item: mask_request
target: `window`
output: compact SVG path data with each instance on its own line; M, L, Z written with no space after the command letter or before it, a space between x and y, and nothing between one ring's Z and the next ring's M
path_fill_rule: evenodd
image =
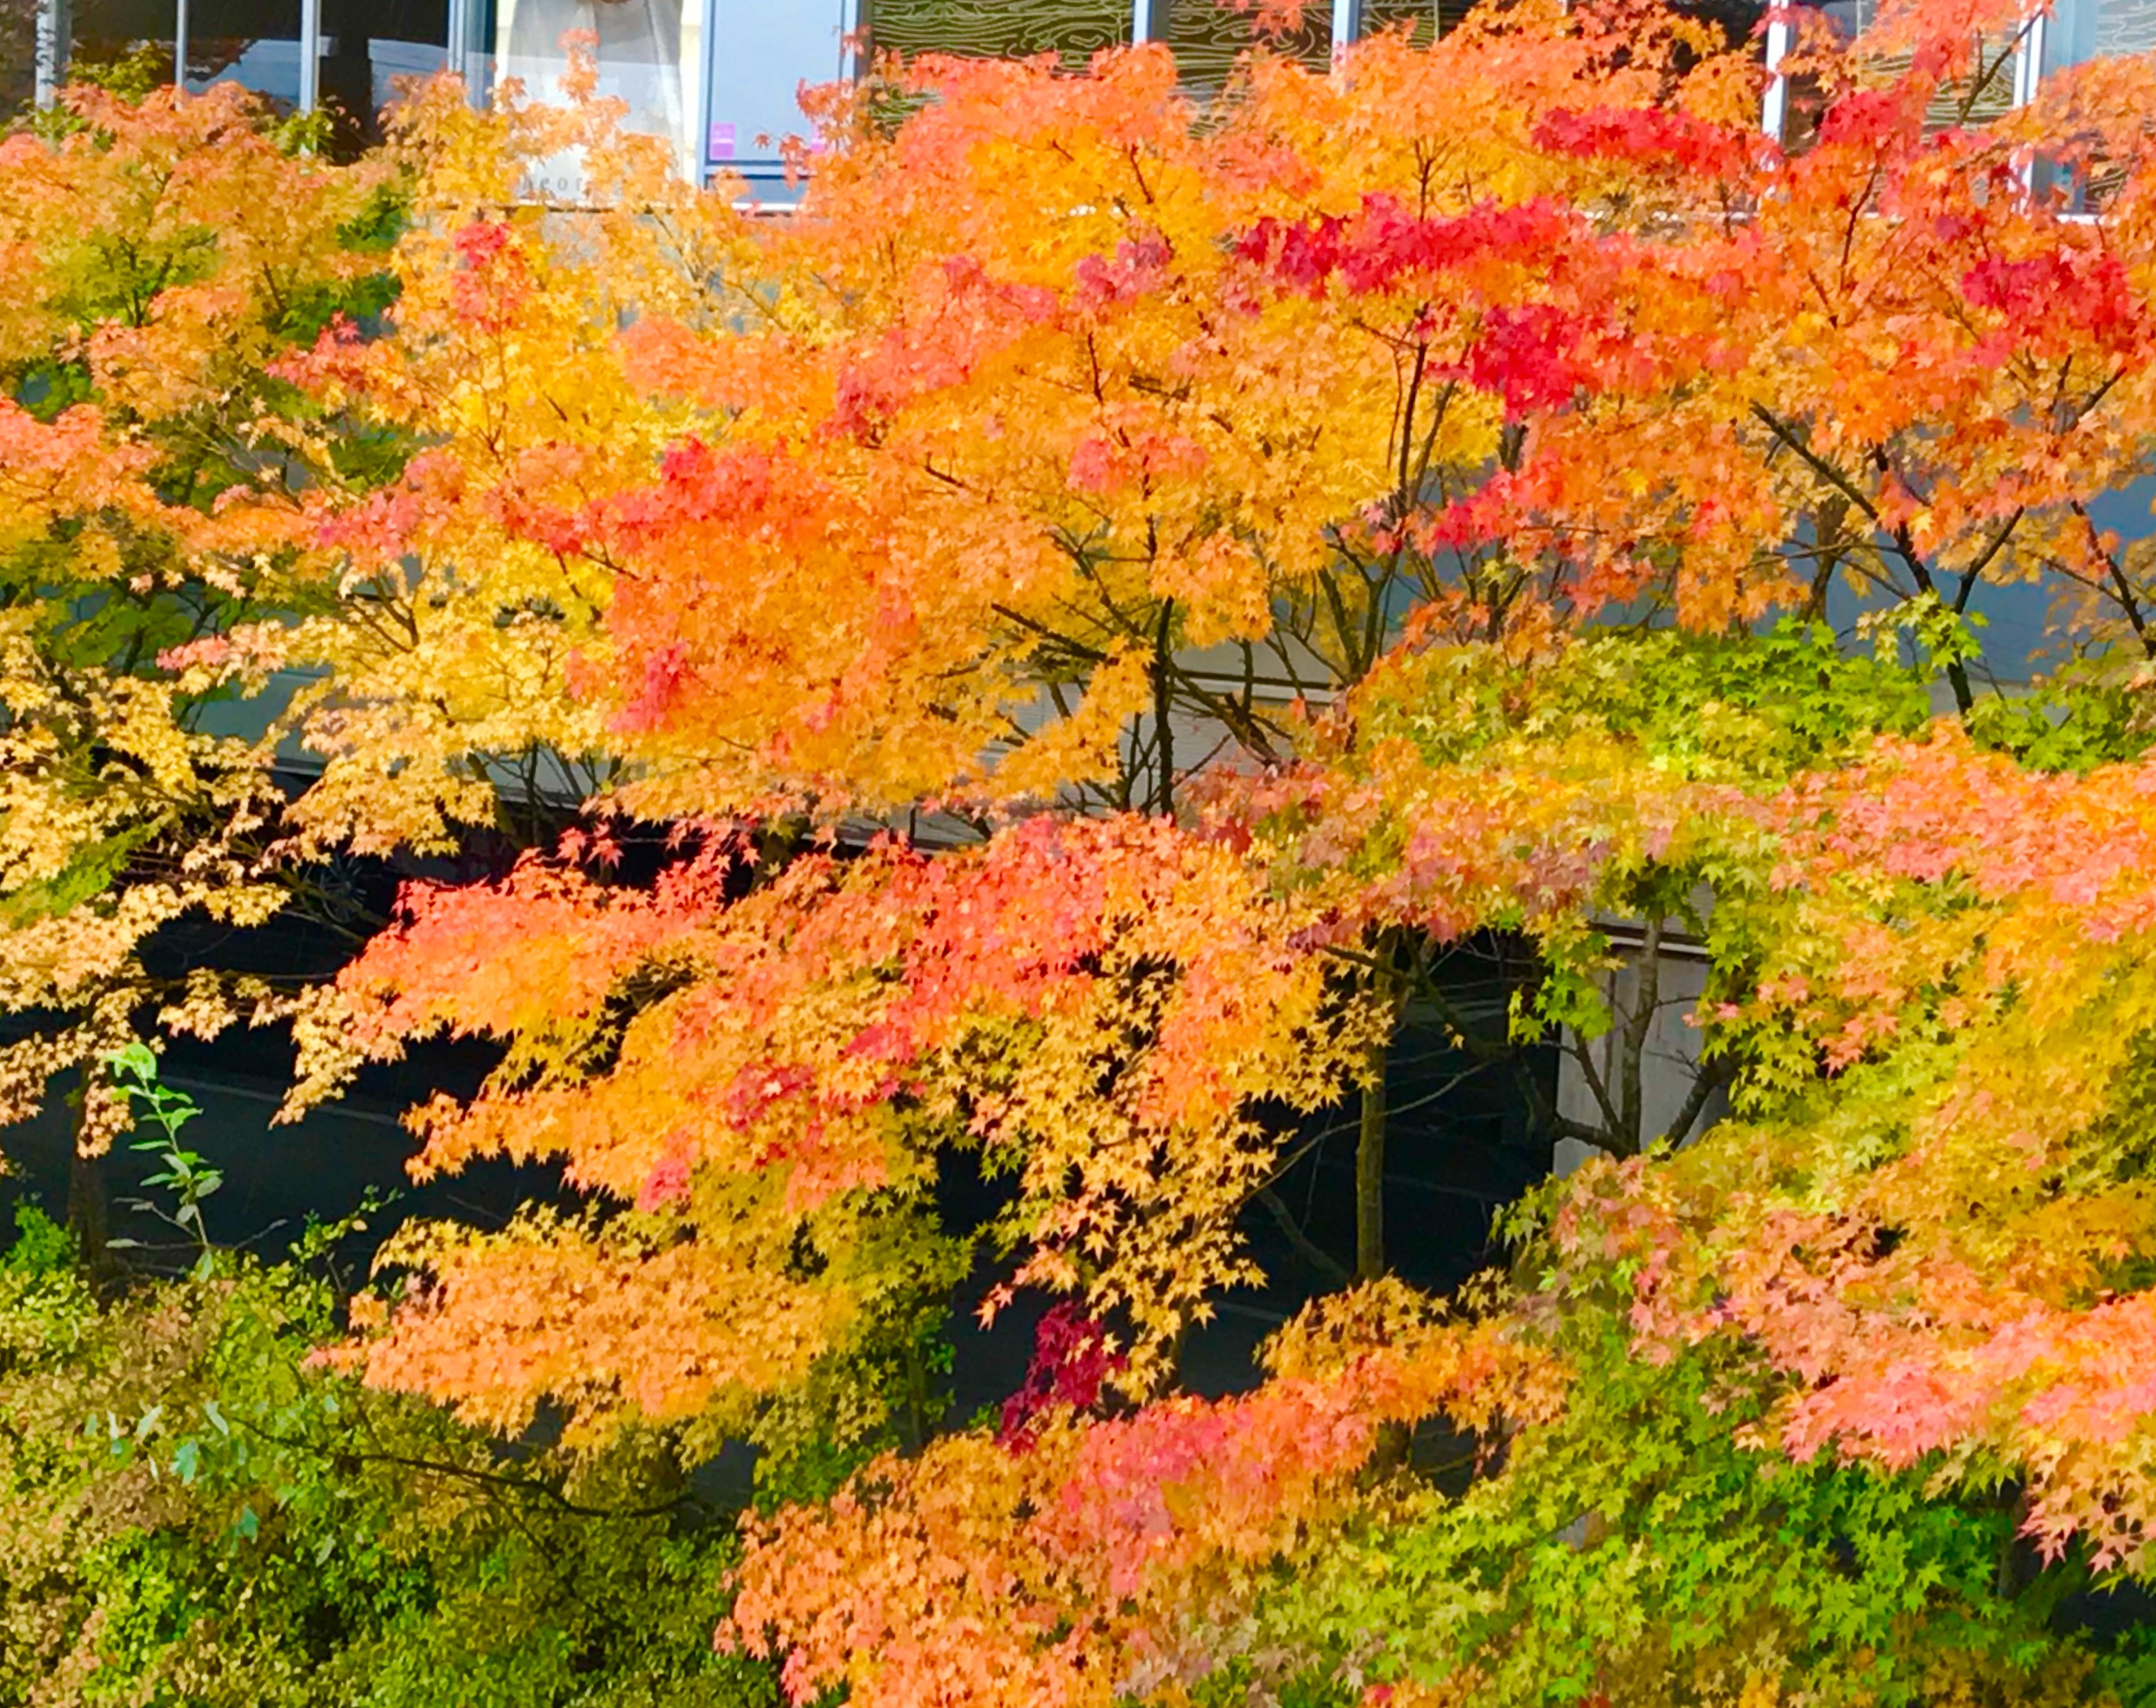
M1365 0L1362 9L1361 32L1364 36L1408 27L1413 44L1423 47L1459 22L1467 9L1467 0Z
M233 81L288 107L299 105L302 96L300 43L301 0L199 0L191 7L186 72L188 86L199 90L215 81Z
M927 52L1005 58L1056 52L1073 67L1082 67L1096 51L1130 41L1133 13L1130 0L875 0L868 16L871 44L876 51L896 51L910 58Z
M2046 73L2110 57L2144 54L2156 48L2156 4L2150 0L2059 0L2052 15L2042 21L2040 58ZM2081 149L2064 149L2063 154L2079 156L2070 164L2064 157L2038 162L2033 175L2037 187L2062 190L2070 210L2089 214L2102 210L2124 180L2121 168L2108 156L2104 144L2092 137L2083 139ZM2143 115L2145 124L2156 115Z
M323 53L320 72L321 98L347 117L364 142L379 139L378 115L397 98L399 87L410 80L428 78L450 67L448 0L323 0Z
M2045 60L2047 71L2105 57L2140 54L2156 49L2156 4L2148 0L2059 0L2055 11L2045 26Z
M1986 124L2001 116L2014 105L2018 37L1987 39L1979 45L1975 76L1941 86L1933 98L1928 118L1936 128ZM1831 0L1822 10L1860 43L1877 11L1876 0ZM1906 54L1879 58L1876 69L1883 80L1904 75L1911 64Z
M684 162L692 159L689 91L683 67L697 64L691 31L685 32L684 0L499 0L497 29L496 77L522 79L529 95L543 98L554 95L569 61L560 42L564 33L576 29L596 36L598 93L626 103L625 129L665 138Z
M1934 130L1987 124L2018 104L2017 87L2021 70L2020 36L1984 39L1979 45L1973 76L1939 85L1932 96L1926 122ZM1766 105L1766 129L1794 153L1809 145L1819 123L1822 95L1815 79L1808 76L1784 76L1769 86ZM1819 9L1861 53L1864 35L1878 13L1875 0L1829 0ZM1883 82L1902 76L1911 64L1906 52L1871 57L1869 71Z
M1225 0L1165 0L1165 7L1156 4L1155 16L1165 10L1165 27L1157 31L1173 50L1184 83L1196 92L1218 90L1226 81L1237 57L1254 43L1252 15L1247 10L1237 11ZM1271 49L1320 73L1330 65L1332 43L1332 0L1307 0L1298 28L1270 40Z
M849 0L716 0L706 85L709 102L702 140L704 169L735 173L746 179L759 200L782 202L793 199L780 163L779 140L808 129L796 97L800 86L831 83L849 74L850 57L844 44L859 16Z
M200 89L215 81L234 81L288 107L307 105L310 95L337 117L337 136L347 147L362 146L379 138L378 114L395 99L404 80L433 75L450 65L451 0L315 0L319 48L311 92L302 73L308 8L302 0L194 0L189 10L185 69L189 86ZM169 16L161 21L168 31L175 21Z

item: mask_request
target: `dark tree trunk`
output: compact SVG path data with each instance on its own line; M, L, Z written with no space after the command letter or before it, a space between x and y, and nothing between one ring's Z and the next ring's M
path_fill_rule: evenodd
M87 1279L100 1290L116 1278L118 1265L110 1243L109 1204L100 1156L84 1153L79 1130L70 1159L66 1221L76 1244L78 1262Z
M1362 1089L1356 1159L1356 1278L1367 1282L1379 1278L1386 1272L1383 1190L1388 1113L1385 1076L1389 1044L1382 1041L1373 1047L1368 1078Z

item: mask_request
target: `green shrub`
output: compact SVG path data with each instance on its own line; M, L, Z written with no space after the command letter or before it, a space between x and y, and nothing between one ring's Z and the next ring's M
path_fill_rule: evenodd
M664 1436L630 1440L601 1459L512 1449L467 1429L433 1406L368 1391L313 1356L335 1324L332 1293L296 1263L259 1264L222 1253L186 1279L144 1280L103 1303L77 1275L67 1235L35 1209L22 1210L0 1265L0 1705L366 1705L366 1708L563 1705L756 1708L778 1699L769 1671L712 1653L735 1533L727 1516L698 1502Z

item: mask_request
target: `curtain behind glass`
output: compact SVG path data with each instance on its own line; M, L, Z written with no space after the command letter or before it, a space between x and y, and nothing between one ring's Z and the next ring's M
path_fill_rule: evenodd
M499 35L503 44L496 69L498 78L520 78L531 98L560 99L559 80L569 62L559 43L565 32L580 29L597 35L598 93L626 103L626 129L666 138L680 159L690 158L687 92L682 74L683 0L503 0Z

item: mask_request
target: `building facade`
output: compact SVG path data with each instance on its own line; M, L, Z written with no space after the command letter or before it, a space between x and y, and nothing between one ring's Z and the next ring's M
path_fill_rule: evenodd
M544 97L566 65L560 41L570 30L595 38L601 92L627 104L630 127L668 140L688 176L731 171L755 185L782 181L777 140L799 129L798 87L846 78L874 51L1008 55L1056 53L1075 65L1102 48L1149 40L1168 44L1194 88L1218 83L1249 37L1248 18L1215 0L36 0L41 63L64 64L69 35L106 52L133 42L168 43L189 87L230 79L295 109L328 103L365 125L395 98L400 79L455 70L479 99L511 78ZM1308 0L1301 27L1278 45L1303 61L1321 67L1340 47L1375 30L1409 27L1426 38L1465 10L1469 0ZM2147 34L2108 14L2149 8L2156 0L2079 0L2089 16L2073 23L2075 52L2119 51L2114 41ZM1759 0L1694 0L1740 29L1757 21ZM40 98L48 98L57 70L40 79Z
M543 98L566 66L561 38L573 29L596 40L601 91L626 103L630 128L666 139L689 177L735 173L761 197L785 196L778 141L804 124L795 98L799 87L848 77L874 51L1002 55L1056 53L1075 65L1101 48L1145 40L1167 43L1194 89L1218 84L1249 36L1248 18L1217 0L40 0L41 38L74 28L105 39L171 41L191 87L228 78L298 109L329 102L364 132L407 78L448 69L461 73L477 99L512 78ZM2045 73L2098 57L2156 48L2156 0L2057 0L2051 15L2034 16L2016 41L1999 44L1998 68L1973 108L1980 117L2029 99ZM1469 0L1308 0L1300 29L1278 45L1313 67L1364 34L1407 26L1427 38L1464 13ZM1785 80L1776 80L1763 100L1762 128L1789 139L1805 119ZM1742 34L1765 16L1764 0L1689 0L1688 6ZM1823 10L1854 33L1867 27L1877 0L1828 0ZM1778 22L1759 34L1768 65L1780 60L1790 32Z
M778 140L802 128L798 89L849 76L868 53L1059 54L1076 65L1102 48L1146 40L1169 43L1196 86L1219 80L1248 37L1248 20L1211 0L43 0L44 11L105 41L169 41L190 87L228 78L297 109L328 102L349 114L371 116L395 99L398 79L448 69L460 73L478 99L512 78L543 97L564 69L563 34L581 30L596 40L601 92L626 103L630 128L666 139L689 176L730 172L776 194L784 181ZM1314 0L1285 49L1320 67L1339 46L1373 29L1410 24L1428 34L1440 28L1441 0Z

